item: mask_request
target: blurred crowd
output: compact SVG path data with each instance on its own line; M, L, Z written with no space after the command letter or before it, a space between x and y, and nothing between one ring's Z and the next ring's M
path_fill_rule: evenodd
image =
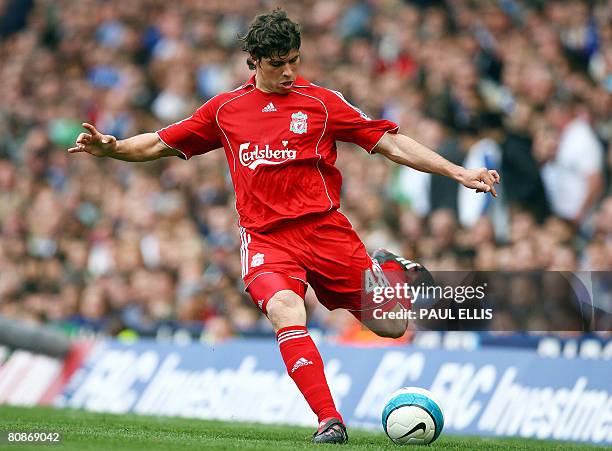
M236 40L257 13L272 10L277 1L163 0L0 0L0 315L62 325L71 330L107 334L161 336L184 333L215 341L235 335L269 334L271 330L243 290L234 199L223 152L218 151L187 161L175 158L146 163L128 163L67 152L85 120L117 138L153 131L189 115L207 99L241 84L251 75ZM432 270L494 270L609 271L612 266L612 151L612 4L607 1L490 1L310 0L278 3L302 26L302 75L313 82L337 90L371 116L396 120L404 133L424 143L459 165L496 168L502 176L499 199L466 191L453 181L403 168L344 143L339 146L338 165L344 175L343 208L371 252L380 245L423 263ZM341 334L352 327L348 313L323 311L309 290L307 297L312 323L330 334ZM538 296L516 296L515 310L525 310L539 302ZM546 317L537 324L546 329Z

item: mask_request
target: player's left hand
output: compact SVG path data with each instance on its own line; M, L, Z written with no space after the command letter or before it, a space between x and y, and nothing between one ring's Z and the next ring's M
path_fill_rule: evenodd
M497 193L494 185L500 183L500 176L496 170L490 170L485 167L474 169L464 169L458 181L468 188L476 190L476 192L490 192L495 197L497 197Z

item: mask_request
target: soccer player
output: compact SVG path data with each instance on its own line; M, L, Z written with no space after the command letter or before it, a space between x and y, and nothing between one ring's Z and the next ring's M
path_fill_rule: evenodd
M375 306L395 313L404 307L398 302L371 304L371 282L384 285L384 279L378 278L382 270L410 273L421 266L380 249L371 258L346 217L339 212L341 176L336 167L336 141L353 142L372 154L378 153L395 162L422 171L447 176L471 189L496 195L495 185L500 179L496 171L484 168L468 170L453 164L426 147L398 132L398 126L387 120L373 120L344 99L340 93L316 85L298 75L301 39L298 25L290 20L283 10L257 16L241 40L249 68L256 72L249 80L232 91L215 96L199 108L192 116L153 133L146 133L122 140L101 133L92 125L83 123L87 133L81 133L69 153L85 152L95 156L138 162L173 156L187 159L224 147L235 191L241 241L242 274L246 288L255 303L270 320L276 332L280 351L288 372L318 418L319 426L312 439L317 443L345 443L348 439L346 428L330 394L321 357L307 330L304 297L307 285L311 286L321 303L329 309L345 308L376 334L387 337L401 337L408 326L405 319L376 318L372 313Z

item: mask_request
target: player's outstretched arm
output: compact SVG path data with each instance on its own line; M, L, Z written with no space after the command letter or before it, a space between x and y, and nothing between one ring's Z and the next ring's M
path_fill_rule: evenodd
M155 133L146 133L122 140L117 140L113 135L102 135L93 125L86 123L81 124L89 132L79 134L74 147L68 149L69 153L85 152L98 157L109 157L125 161L138 162L154 160L162 157L171 156L180 156L179 152L166 146Z
M432 150L405 135L386 133L374 150L395 162L421 171L450 177L463 185L479 192L489 192L496 197L497 193L494 185L500 183L500 177L497 171L485 168L467 169L452 163Z

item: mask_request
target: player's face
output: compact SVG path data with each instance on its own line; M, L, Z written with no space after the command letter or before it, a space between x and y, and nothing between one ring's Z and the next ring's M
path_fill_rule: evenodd
M293 49L288 54L281 56L277 55L266 58L259 59L256 63L256 79L257 87L265 92L285 94L289 93L292 88L296 78L300 59L299 50Z

